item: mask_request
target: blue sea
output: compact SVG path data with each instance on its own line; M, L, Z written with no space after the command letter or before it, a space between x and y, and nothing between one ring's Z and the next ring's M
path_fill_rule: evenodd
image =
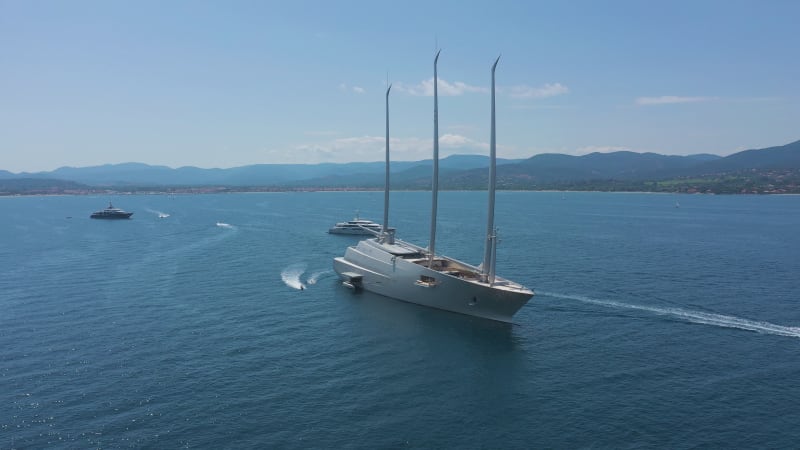
M800 196L725 196L536 192L498 192L496 222L500 232L497 274L531 287L537 295L507 324L430 309L344 288L332 272L332 260L359 238L326 234L331 225L355 216L382 221L383 192L298 192L245 194L28 197L0 198L0 449L15 448L696 448L797 448L800 431ZM477 265L483 255L486 192L442 192L439 199L437 251ZM393 192L389 222L403 240L428 245L430 193ZM109 203L135 213L129 221L90 220L89 214Z

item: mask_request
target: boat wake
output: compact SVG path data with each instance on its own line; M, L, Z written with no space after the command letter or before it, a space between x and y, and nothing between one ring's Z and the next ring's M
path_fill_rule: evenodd
M170 217L170 214L156 210L155 210L148 208L147 207L147 211L157 215L158 218L166 218Z
M300 278L306 270L306 264L302 263L297 263L288 266L282 270L281 274L281 278L284 283L289 287L300 290L305 290L305 285L301 282Z
M551 297L578 301L605 307L637 310L664 316L668 316L693 323L729 328L733 328L767 334L800 338L800 327L795 327L779 325L768 322L758 321L726 315L668 307L660 307L639 305L607 300L600 300L578 295L568 295L545 292L538 292L538 294Z
M323 270L317 271L313 273L307 278L306 282L310 285L316 284L319 279L325 277L334 273L333 270L327 269L329 270Z
M233 225L226 223L221 222L217 222L216 225L218 227L230 229L234 229L235 228Z

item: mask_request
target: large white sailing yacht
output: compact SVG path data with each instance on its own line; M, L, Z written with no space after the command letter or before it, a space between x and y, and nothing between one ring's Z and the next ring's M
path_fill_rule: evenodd
M489 208L484 261L477 267L451 258L435 254L435 245L438 190L438 85L437 68L439 51L434 59L434 128L431 233L429 246L424 248L395 238L395 230L388 227L390 173L389 168L389 97L391 85L386 90L386 155L384 210L382 229L374 238L364 240L346 249L345 255L334 259L334 269L347 287L357 290L362 289L403 301L469 315L506 322L510 322L512 317L535 294L531 290L518 283L496 276L495 267L497 237L494 225L494 213L496 174L495 92L495 71L499 57L492 67Z

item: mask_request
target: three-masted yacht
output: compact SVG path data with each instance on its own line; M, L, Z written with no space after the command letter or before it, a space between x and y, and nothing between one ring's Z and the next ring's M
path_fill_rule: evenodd
M334 258L333 266L344 285L355 290L365 290L396 299L430 307L506 322L510 322L512 317L535 293L522 285L495 275L496 247L497 241L494 219L496 172L495 91L495 71L499 57L492 66L489 204L486 244L483 262L477 267L451 258L435 254L436 221L438 198L438 83L437 70L439 51L434 61L434 127L431 232L429 246L424 248L395 238L395 229L388 226L390 177L389 138L389 97L391 85L386 89L386 121L384 214L382 228L374 237L347 248L344 256Z

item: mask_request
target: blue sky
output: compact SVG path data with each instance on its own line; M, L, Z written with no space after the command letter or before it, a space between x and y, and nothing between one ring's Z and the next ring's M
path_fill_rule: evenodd
M521 159L549 151L574 155L623 149L671 154L713 153L725 155L744 149L782 145L800 138L800 40L796 20L800 15L799 1L454 1L450 2L322 1L46 1L0 0L0 169L21 172L137 161L165 166L231 167L249 164L378 161L383 159L384 95L387 76L392 83L392 159L411 160L430 158L432 146L432 65L437 44L442 51L439 63L441 155L488 152L490 66L502 54L497 72L498 156Z

